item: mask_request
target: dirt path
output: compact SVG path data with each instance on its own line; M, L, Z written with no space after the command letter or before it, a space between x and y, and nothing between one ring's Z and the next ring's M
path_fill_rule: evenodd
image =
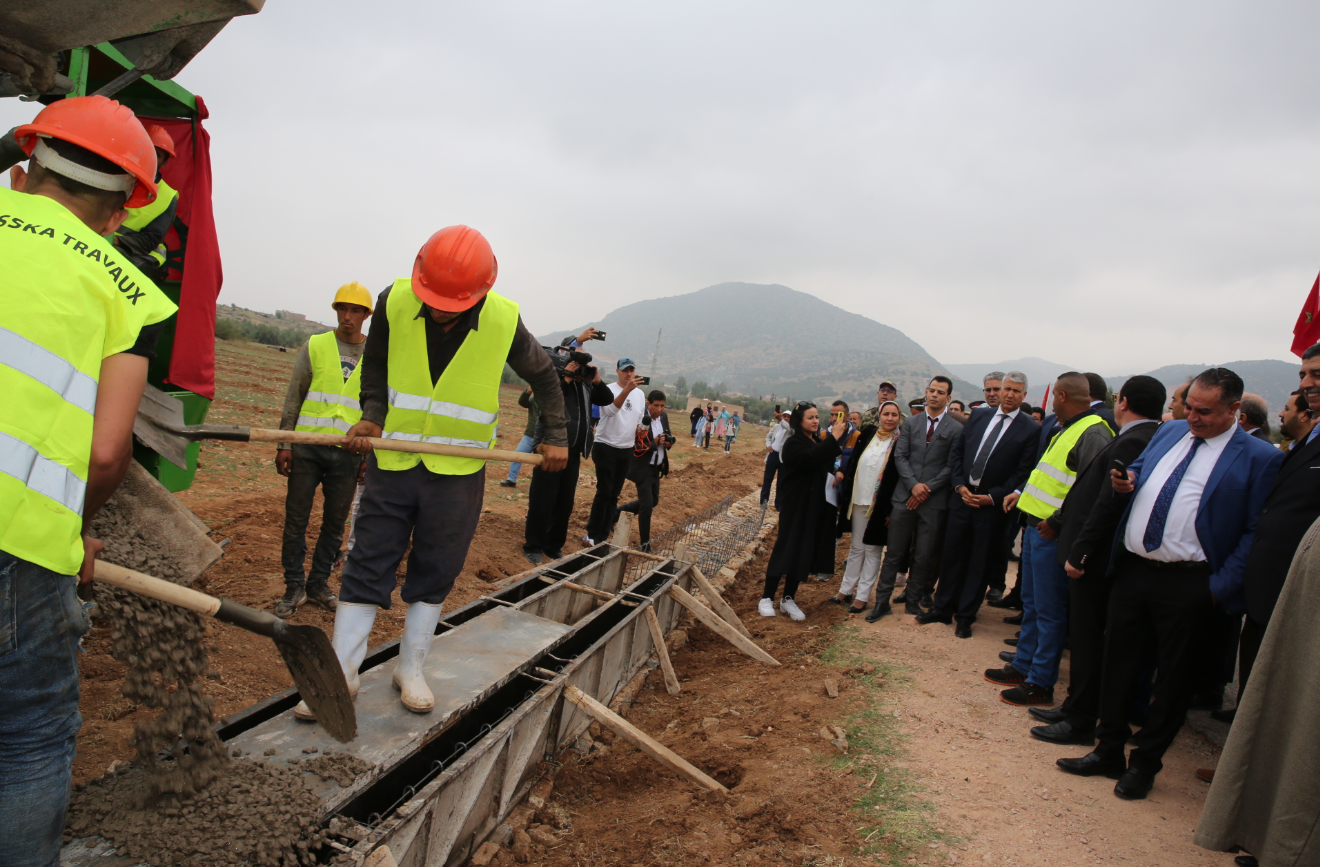
M571 755L557 778L554 798L573 826L558 833L559 844L536 850L530 862L563 867L584 863L634 865L745 864L837 865L874 863L1061 865L1107 862L1164 867L1231 864L1230 857L1197 849L1190 840L1208 787L1192 775L1197 767L1214 766L1217 750L1188 729L1179 736L1150 797L1145 802L1125 802L1112 795L1112 780L1072 778L1053 767L1054 758L1085 753L1087 748L1055 747L1030 738L1027 711L1004 704L982 676L1015 628L1002 623L1002 612L987 608L971 640L956 640L948 626L917 627L909 617L868 625L825 601L837 585L809 582L798 592L807 622L760 618L755 611L765 559L762 554L726 594L760 644L784 663L778 669L753 663L699 625L687 631L691 640L673 656L684 690L670 697L654 675L628 712L631 720L733 789L728 796L701 794L623 743L600 743L586 756ZM850 743L844 754L820 733L829 724L842 726ZM827 696L826 677L839 684L839 699Z

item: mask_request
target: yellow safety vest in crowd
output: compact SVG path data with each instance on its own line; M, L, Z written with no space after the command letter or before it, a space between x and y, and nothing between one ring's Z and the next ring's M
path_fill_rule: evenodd
M518 305L493 291L486 295L476 329L469 332L450 363L432 387L421 302L413 292L410 279L395 280L386 306L389 326L388 375L388 410L384 427L384 438L467 446L485 449L493 447L499 411L499 393L501 378L518 323ZM378 450L374 453L381 470L407 470L422 462L432 473L463 476L483 469L485 460Z
M1017 508L1041 520L1048 518L1061 506L1076 477L1076 472L1067 467L1067 457L1084 432L1095 424L1106 424L1098 415L1092 415L1066 427L1054 436L1037 466L1030 475L1017 504Z
M179 194L162 179L157 181L157 197L150 203L142 208L128 209L128 216L121 225L121 230L125 229L139 232L148 227L172 206ZM163 266L167 255L167 249L163 239L150 254L157 264ZM163 231L167 232L169 227L165 226Z
M177 309L126 257L54 199L0 188L0 294L4 311L0 326L0 513L0 550L61 574L74 575L82 564L81 529L101 360L133 347L142 327L165 320Z
M343 369L336 334L332 331L313 336L307 341L312 377L309 389L301 406L295 430L319 433L344 434L361 418L360 395L360 374L362 365L360 361L346 381L343 376Z

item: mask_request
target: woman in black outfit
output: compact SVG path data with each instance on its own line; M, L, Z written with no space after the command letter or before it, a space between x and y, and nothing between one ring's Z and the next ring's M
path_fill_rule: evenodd
M826 500L825 485L834 461L841 453L840 439L847 431L846 418L835 422L822 439L817 437L822 424L815 404L801 401L790 414L790 434L782 446L779 491L780 512L777 539L768 564L764 590L759 606L760 615L768 617L775 616L773 599L783 577L784 589L779 608L796 622L806 619L793 598L801 581L812 571L833 571L834 513ZM820 569L821 552L825 547L826 541L830 550L830 562L825 570Z

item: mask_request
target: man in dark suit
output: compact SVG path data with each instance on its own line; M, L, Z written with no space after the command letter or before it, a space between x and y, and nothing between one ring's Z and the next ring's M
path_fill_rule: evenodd
M1088 379L1091 409L1105 421L1113 431L1118 429L1114 412L1105 405L1109 392L1107 383L1103 377L1097 373L1087 372L1082 375Z
M1163 424L1144 451L1124 474L1112 473L1114 491L1129 498L1115 538L1111 570L1113 576L1096 749L1082 758L1058 760L1057 765L1071 774L1119 777L1114 793L1125 800L1145 798L1162 766L1162 757L1183 724L1191 697L1197 660L1195 638L1216 605L1232 612L1243 608L1245 568L1261 511L1283 459L1282 452L1245 433L1236 423L1244 385L1230 369L1214 368L1197 375L1186 395L1187 419ZM1153 646L1158 651L1159 669L1150 719L1137 735L1130 758L1123 748L1131 734L1128 719L1130 693Z
M1273 443L1268 422L1268 408L1263 398L1254 394L1244 394L1238 420L1244 431L1268 443Z
M926 389L924 410L905 421L894 447L894 464L899 476L892 500L886 551L877 586L875 606L866 619L872 623L891 612L890 599L901 564L910 563L908 584L905 592L907 613L917 615L923 613L918 601L931 590L938 574L940 546L943 540L951 485L950 455L963 426L947 412L953 382L943 375L932 378Z
M1167 394L1163 384L1151 376L1132 376L1121 388L1114 410L1120 432L1080 471L1061 508L1047 520L1059 535L1057 559L1069 578L1068 638L1071 652L1068 695L1060 707L1051 709L1029 708L1031 715L1048 724L1030 729L1033 736L1055 744L1094 744L1094 730L1099 714L1099 700L1105 629L1112 578L1107 574L1114 534L1127 501L1114 496L1109 469L1116 460L1126 467L1139 456L1156 432Z
M1001 379L998 408L984 407L973 412L951 451L951 477L956 496L951 498L941 574L932 610L917 617L917 623L950 623L957 617L956 637L968 638L988 586L988 567L998 560L1008 518L1004 500L1024 483L1034 463L1038 425L1020 409L1027 387L1026 374L1011 370Z
M1305 533L1320 515L1320 437L1312 419L1320 413L1320 343L1304 351L1300 373L1300 390L1312 417L1302 423L1311 426L1303 438L1298 438L1282 464L1262 510L1251 549L1246 562L1244 589L1246 613L1239 648L1239 697L1245 689L1264 635L1295 553ZM1280 426L1289 424L1286 415Z

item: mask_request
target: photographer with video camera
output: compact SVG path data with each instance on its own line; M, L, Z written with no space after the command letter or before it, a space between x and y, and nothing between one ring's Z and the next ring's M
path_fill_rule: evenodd
M594 437L591 424L591 407L611 404L615 394L601 380L599 370L591 365L592 355L575 348L592 339L598 339L596 329L588 327L578 338L566 337L558 348L543 347L550 357L560 381L564 401L568 444L568 460L565 469L548 473L538 466L533 469L525 531L524 555L532 564L539 564L546 558L557 559L561 556L575 502L575 495L582 456L591 454ZM533 439L539 444L546 431L539 419Z
M587 544L592 545L607 540L617 516L617 506L631 461L636 431L645 411L644 393L637 389L650 381L635 374L635 363L631 358L623 357L616 362L617 382L608 386L613 398L609 405L602 406L596 432L596 446L591 456L596 469L597 487L587 527Z

